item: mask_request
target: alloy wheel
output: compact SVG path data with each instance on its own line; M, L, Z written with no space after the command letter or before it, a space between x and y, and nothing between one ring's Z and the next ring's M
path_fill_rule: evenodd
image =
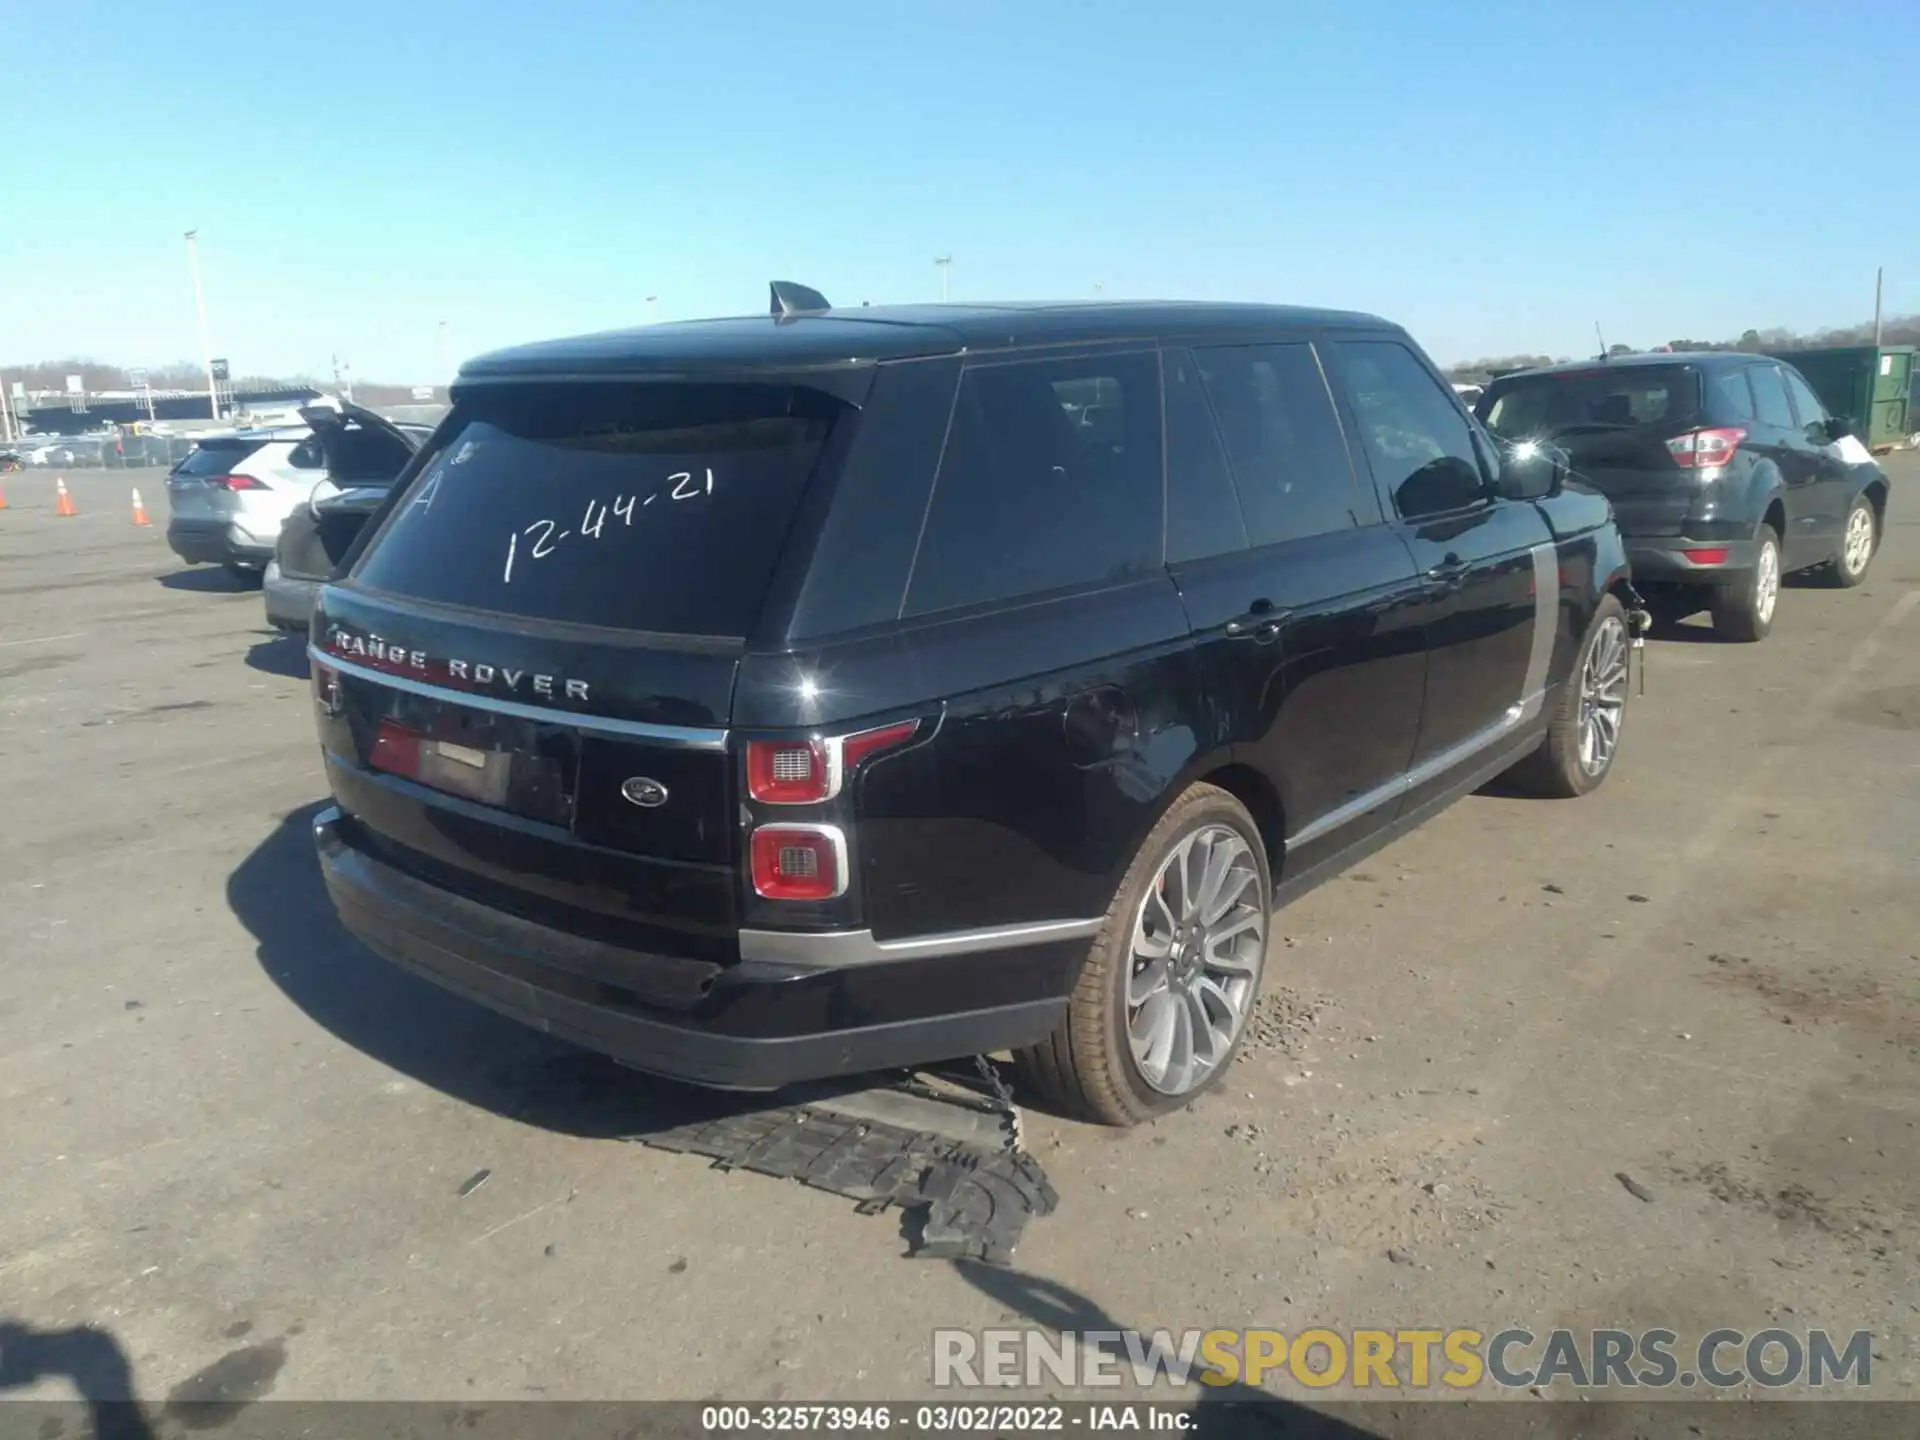
M1756 616L1763 625L1770 623L1775 608L1780 587L1779 553L1777 545L1767 542L1762 544L1756 566L1754 607Z
M1844 538L1842 563L1849 577L1856 577L1863 573L1873 554L1875 522L1872 510L1861 504L1850 513Z
M1263 964L1267 934L1267 898L1257 858L1238 830L1218 824L1205 826L1184 837L1162 864L1135 915L1124 1019L1131 1053L1142 1080L1160 1094L1181 1095L1197 1090L1213 1077L1231 1053L1252 1009Z
M1629 646L1625 627L1617 617L1609 615L1597 628L1581 671L1578 722L1579 761L1588 776L1600 776L1610 766L1619 741L1627 696Z

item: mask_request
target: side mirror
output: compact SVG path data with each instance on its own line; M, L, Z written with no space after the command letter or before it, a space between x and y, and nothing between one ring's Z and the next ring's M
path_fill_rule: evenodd
M1558 447L1541 442L1521 441L1504 447L1498 490L1506 498L1529 500L1548 498L1563 489L1569 474L1570 462L1567 453Z
M1832 416L1827 419L1822 427L1828 443L1836 443L1854 434L1854 428L1849 420L1840 416Z

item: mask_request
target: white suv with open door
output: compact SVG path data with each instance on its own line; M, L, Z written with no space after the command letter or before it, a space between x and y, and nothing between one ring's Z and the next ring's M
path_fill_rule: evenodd
M273 556L282 525L296 506L303 504L326 473L325 453L308 426L234 432L205 436L166 481L171 517L166 536L173 551L186 562L220 564L239 577L256 582Z

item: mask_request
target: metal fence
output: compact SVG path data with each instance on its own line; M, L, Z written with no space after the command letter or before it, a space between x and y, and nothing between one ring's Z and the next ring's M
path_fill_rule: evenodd
M169 468L186 456L197 442L196 436L127 434L117 437L84 436L71 438L34 436L10 443L0 443L0 453L12 452L23 469L124 469L154 467Z

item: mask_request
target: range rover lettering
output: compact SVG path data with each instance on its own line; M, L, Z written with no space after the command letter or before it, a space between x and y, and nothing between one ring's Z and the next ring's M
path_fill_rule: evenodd
M1640 610L1607 500L1566 483L1563 454L1502 445L1479 427L1404 330L1368 315L1251 305L1141 304L877 307L838 312L803 287L776 285L771 315L648 327L497 352L462 368L449 417L402 474L317 599L311 646L320 738L334 801L314 825L324 876L344 923L378 953L472 999L651 1073L746 1089L1011 1049L1025 1082L1086 1118L1125 1125L1177 1107L1221 1076L1239 1046L1266 967L1270 912L1504 771L1553 796L1599 786L1618 756Z

